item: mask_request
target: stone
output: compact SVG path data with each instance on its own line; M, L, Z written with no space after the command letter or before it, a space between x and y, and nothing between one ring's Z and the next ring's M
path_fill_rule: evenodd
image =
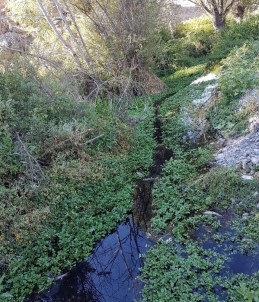
M251 171L251 169L248 164L248 160L244 160L242 163L242 167L246 172L248 175Z
M217 80L218 78L218 76L214 73L210 73L208 74L200 77L191 83L191 85L198 84L204 82L213 80Z
M259 209L259 203L257 203L256 208Z
M212 84L207 86L202 94L201 98L200 99L196 99L192 101L193 104L198 107L202 107L203 106L212 100L216 93L218 85L216 84Z
M249 213L243 213L242 218L244 220L248 219L249 217Z
M224 159L224 154L222 153L219 154L215 157L219 160Z
M242 179L247 180L253 180L254 179L253 176L247 175L242 175Z
M259 158L255 157L252 157L251 160L252 163L256 165L259 163Z
M255 197L259 194L258 193L257 191L253 193L253 197Z

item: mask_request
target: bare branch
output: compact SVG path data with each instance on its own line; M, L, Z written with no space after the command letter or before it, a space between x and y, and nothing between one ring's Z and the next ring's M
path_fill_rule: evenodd
M25 145L22 141L18 133L16 132L15 132L14 136L17 142L18 150L20 154L22 161L22 162L25 166L25 175L29 178L31 182L35 183L40 184L41 180L47 179L37 160L32 156Z

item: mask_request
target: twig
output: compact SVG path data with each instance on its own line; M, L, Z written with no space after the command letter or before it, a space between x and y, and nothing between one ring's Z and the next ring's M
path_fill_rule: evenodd
M33 182L37 182L38 184L40 183L40 179L47 179L37 160L32 156L25 145L22 141L18 133L16 131L15 133L15 138L16 138L20 154L22 158L22 162L25 164L26 168L26 175L31 178L29 179Z
M82 144L83 145L91 144L92 143L96 140L104 136L104 134L100 134L102 135L99 135L89 140Z

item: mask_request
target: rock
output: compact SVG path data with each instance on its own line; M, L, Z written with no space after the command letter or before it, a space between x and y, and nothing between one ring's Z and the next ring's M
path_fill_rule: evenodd
M218 78L218 76L214 73L210 73L208 74L200 77L191 83L191 85L198 84L204 82L213 80L217 80Z
M222 148L226 146L226 140L223 138L219 138L221 139L218 139L217 143L216 143L218 147Z
M248 164L248 160L244 160L242 163L242 167L246 172L248 175L251 171L251 169Z
M222 215L216 212L212 211L206 211L202 214L206 215L210 215L220 217L222 217Z
M259 194L258 193L257 191L253 193L253 197L255 197Z
M242 218L244 220L248 219L249 217L249 213L243 213Z
M259 203L257 203L256 208L259 209Z
M255 157L252 157L251 160L252 163L256 165L259 163L259 158Z
M242 175L242 179L247 180L252 180L255 178L253 176L247 175Z
M205 106L204 105L211 101L216 94L218 85L216 84L212 84L207 86L202 94L201 98L200 99L196 99L191 102L196 106L199 107Z
M222 153L219 154L215 157L219 160L224 159L224 154Z

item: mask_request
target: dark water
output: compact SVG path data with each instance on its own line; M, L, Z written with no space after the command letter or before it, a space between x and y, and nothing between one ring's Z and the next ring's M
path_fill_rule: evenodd
M109 235L98 243L90 257L85 261L81 263L71 270L68 275L61 280L57 281L49 290L37 297L32 298L30 301L49 302L91 302L95 301L102 302L131 302L140 300L140 295L143 285L139 278L140 269L143 265L143 260L142 256L154 243L146 237L146 233L139 230L137 225L134 221L132 216L123 223L117 226L114 232Z
M236 274L241 274L251 275L259 271L259 248L245 253L241 251L239 245L235 241L236 234L235 230L228 226L226 226L224 221L222 221L222 226L217 230L217 234L223 235L225 239L219 243L215 241L209 232L202 226L200 226L195 234L196 239L200 242L203 248L208 250L209 249L213 250L219 254L227 256L227 259L220 274L222 276L232 276Z

